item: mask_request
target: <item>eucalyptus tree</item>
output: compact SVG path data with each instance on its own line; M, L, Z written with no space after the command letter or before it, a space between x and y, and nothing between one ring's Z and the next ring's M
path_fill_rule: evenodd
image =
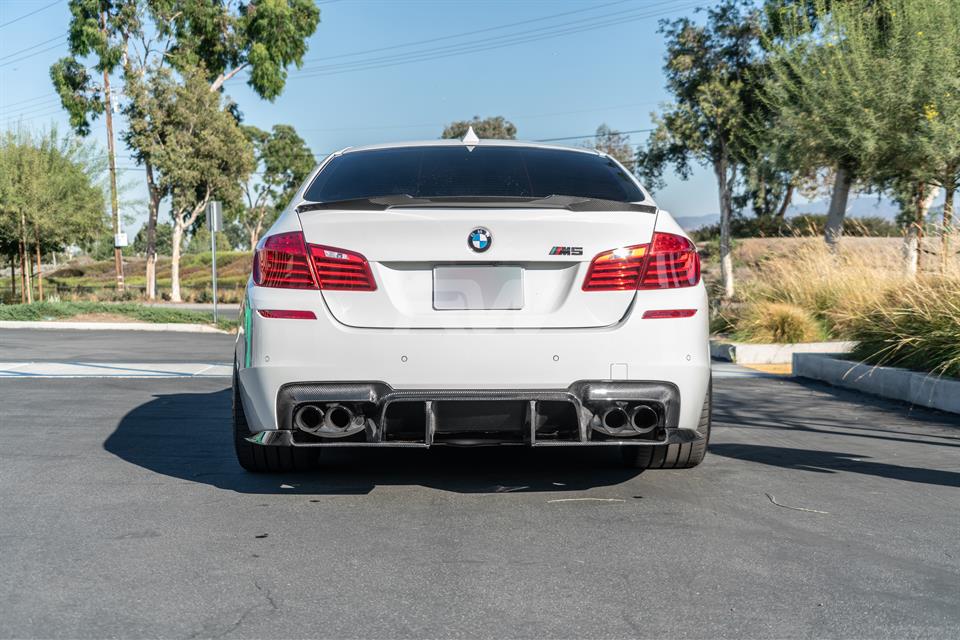
M243 131L253 145L256 165L260 171L255 180L249 180L242 185L244 204L234 208L235 216L247 234L250 249L255 248L261 233L275 218L313 169L315 162L313 154L308 146L291 125L277 124L268 132L252 126L244 126Z
M282 94L290 66L300 66L310 38L319 22L319 10L312 0L262 0L258 2L238 3L231 0L70 0L70 55L51 67L51 76L71 119L71 124L80 134L89 132L90 122L104 112L104 97L91 69L104 75L105 82L118 68L122 77L125 115L143 113L146 109L133 103L133 96L145 94L130 90L131 83L140 82L160 70L173 70L176 78L199 73L210 91L221 92L226 82L245 72L248 86L261 98L272 100ZM148 298L156 297L156 228L163 189L154 161L145 150L130 146L131 136L125 131L121 137L126 141L138 163L144 167L149 197L146 231Z
M724 0L706 12L706 23L701 25L688 18L661 23L660 31L665 35L667 47L665 70L668 88L675 101L654 119L655 127L646 146L637 155L637 173L653 188L663 186L663 172L670 165L683 180L691 175L693 163L709 166L716 176L720 214L720 253L723 298L731 298L734 293L734 281L730 224L734 211L734 193L748 141L746 134L755 102L751 71L756 61L758 40L760 36L759 14L750 0Z
M160 195L170 199L170 212L173 223L171 241L171 301L182 302L179 269L184 237L197 222L211 199L231 200L239 197L240 184L247 179L254 166L252 146L229 109L224 107L219 92L210 91L205 78L199 73L187 74L178 80L170 70L160 68L139 81L129 82L128 87L137 108L129 111L128 143L149 158L158 175L156 186Z

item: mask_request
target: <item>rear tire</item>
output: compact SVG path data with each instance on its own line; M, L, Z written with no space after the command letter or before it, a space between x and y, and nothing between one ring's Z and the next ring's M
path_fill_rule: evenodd
M237 459L241 467L251 473L274 473L300 471L306 471L316 466L318 451L285 446L267 446L254 444L246 440L250 432L241 400L239 379L236 368L234 367L232 391L232 416L234 444Z
M626 467L636 469L673 469L694 468L702 462L706 454L712 422L712 378L704 402L697 430L701 437L692 442L672 444L664 446L648 446L626 445L621 447L621 453L623 462Z

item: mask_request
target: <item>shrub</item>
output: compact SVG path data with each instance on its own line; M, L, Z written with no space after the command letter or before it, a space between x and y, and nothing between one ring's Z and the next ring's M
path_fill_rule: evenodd
M736 238L763 237L810 237L823 235L827 215L819 214L803 214L782 220L774 218L738 217L731 220L731 235ZM856 237L898 237L902 235L902 229L893 221L879 217L863 217L859 218L844 218L844 235ZM719 238L719 223L694 230L691 235L695 241L700 242Z
M817 320L806 310L796 305L765 301L759 301L747 305L741 318L736 325L735 337L740 340L751 342L784 343L815 342L824 339L824 332Z
M851 336L859 343L854 352L855 357L871 364L897 366L951 376L960 377L960 277L927 278L898 289L889 291L873 303L854 315L851 320Z

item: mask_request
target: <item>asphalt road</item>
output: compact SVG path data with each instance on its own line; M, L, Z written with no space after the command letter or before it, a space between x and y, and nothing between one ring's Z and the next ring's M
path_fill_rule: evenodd
M731 368L715 379L716 415L709 456L696 470L638 473L621 469L610 451L498 449L335 451L315 474L247 475L235 463L230 444L228 379L3 379L0 385L0 634L4 637L738 637L957 637L960 621L960 423L957 416L919 410L813 384L769 377L731 377ZM187 353L219 353L221 336L196 334ZM85 332L66 341L75 354L97 351ZM127 350L145 350L127 337L116 342Z
M100 330L78 331L61 331L46 329L0 329L0 362L28 361L43 362L47 361L84 362L140 362L145 363L168 362L232 362L235 335L215 333L207 334L168 332L141 332Z

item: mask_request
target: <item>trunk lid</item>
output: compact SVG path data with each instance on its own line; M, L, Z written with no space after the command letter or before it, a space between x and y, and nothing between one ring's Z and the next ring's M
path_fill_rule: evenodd
M344 249L362 254L368 261L378 288L373 292L324 290L320 293L333 316L344 325L361 328L588 328L614 325L626 314L634 298L635 291L584 292L581 287L592 257L609 249L651 242L656 215L637 211L573 211L561 209L401 207L379 211L326 209L299 213L306 242ZM511 291L500 296L469 295L471 308L479 301L482 308L456 309L435 301L434 288L458 287L461 278L471 279L462 286L470 291L490 280L509 279ZM489 231L490 246L480 253L470 247L470 235L479 228ZM461 267L508 267L495 273L488 270L469 271Z

